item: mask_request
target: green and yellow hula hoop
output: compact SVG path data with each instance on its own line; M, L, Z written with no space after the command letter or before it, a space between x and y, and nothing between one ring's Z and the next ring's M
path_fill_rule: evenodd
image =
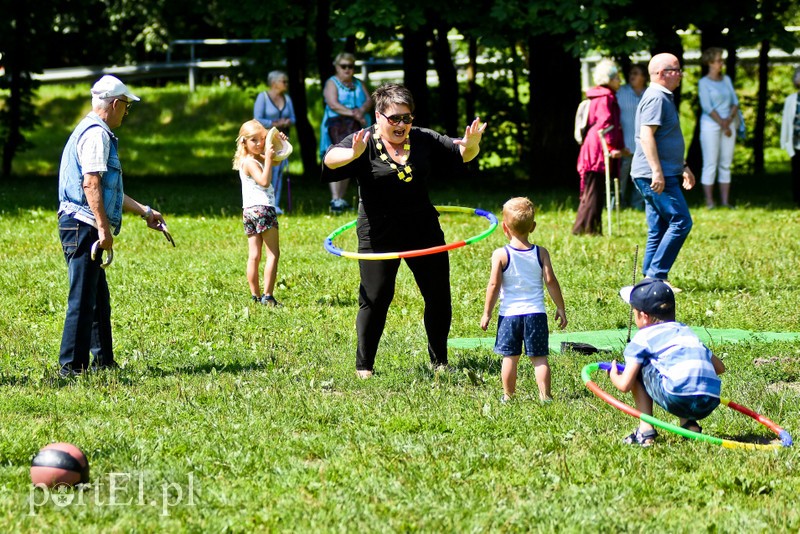
M489 228L477 235L467 239L446 244L422 249L395 252L375 253L361 253L344 251L334 245L333 240L344 232L356 226L357 220L353 220L338 228L327 237L324 242L324 247L329 253L346 258L365 260L383 260L414 257L445 252L475 243L489 236L497 227L498 221L493 213L480 209L455 206L434 206L439 213L466 213L483 217L490 222Z
M734 410L750 417L769 429L779 437L780 443L761 444L747 443L718 438L704 434L688 430L679 426L670 424L643 413L611 396L591 380L591 373L598 370L609 371L611 367L611 362L597 362L586 365L582 370L581 376L588 389L601 399L612 406L629 415L657 427L684 437L706 442L732 449L765 450L773 450L793 446L792 438L788 432L767 418L741 405L735 403L726 398L720 398L721 403ZM623 370L624 366L618 363L618 369Z

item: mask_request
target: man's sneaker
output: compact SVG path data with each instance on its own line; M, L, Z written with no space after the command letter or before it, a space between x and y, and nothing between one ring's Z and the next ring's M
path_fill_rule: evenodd
M66 365L60 368L59 373L60 377L64 378L75 377L79 376L83 374L83 369L73 369L70 365Z
M106 370L116 370L120 369L120 367L115 360L110 362L102 363L101 364L95 363L92 364L91 368L94 372Z
M683 290L673 285L669 282L667 280L663 280L664 283L671 289L674 294L681 293Z

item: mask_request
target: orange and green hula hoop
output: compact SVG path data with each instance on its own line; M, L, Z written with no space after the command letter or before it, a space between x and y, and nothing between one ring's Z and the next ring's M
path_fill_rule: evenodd
M790 434L775 423L763 416L726 398L720 398L721 403L736 411L748 416L755 420L776 434L780 440L780 443L761 444L747 443L719 438L691 431L676 425L670 424L643 413L611 396L591 380L591 373L598 370L609 371L611 367L611 362L597 362L586 365L581 372L582 379L587 388L598 397L610 405L631 416L657 427L684 437L706 442L732 449L763 450L774 450L783 447L790 447L793 443ZM618 363L618 369L622 370L624 366Z
M464 240L427 248L407 251L378 253L362 253L345 251L333 245L333 240L344 232L356 226L357 220L353 220L338 228L327 237L324 242L324 249L334 255L352 259L367 260L384 260L409 258L445 252L475 243L489 236L498 226L498 221L493 213L480 209L455 206L434 206L439 213L446 213L450 212L471 214L482 217L488 220L490 225L486 230L477 235Z

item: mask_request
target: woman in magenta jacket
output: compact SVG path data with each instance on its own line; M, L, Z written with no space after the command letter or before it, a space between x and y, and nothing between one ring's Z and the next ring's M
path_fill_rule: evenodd
M588 121L588 129L578 157L577 169L581 178L580 187L580 202L572 233L576 235L585 234L602 235L602 214L605 178L605 161L602 143L598 134L605 131L604 137L608 147L610 157L614 159L610 171L612 176L616 176L618 172L617 159L630 153L625 146L620 118L620 109L614 93L619 89L621 83L618 68L615 63L609 60L603 60L598 63L593 72L593 79L596 86L586 91L586 95L590 102Z

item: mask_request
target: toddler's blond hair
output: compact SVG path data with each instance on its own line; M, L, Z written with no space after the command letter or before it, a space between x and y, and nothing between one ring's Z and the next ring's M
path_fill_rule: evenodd
M526 197L514 197L505 202L502 212L503 220L509 228L515 233L520 235L527 236L533 230L535 219L535 211L533 203Z

